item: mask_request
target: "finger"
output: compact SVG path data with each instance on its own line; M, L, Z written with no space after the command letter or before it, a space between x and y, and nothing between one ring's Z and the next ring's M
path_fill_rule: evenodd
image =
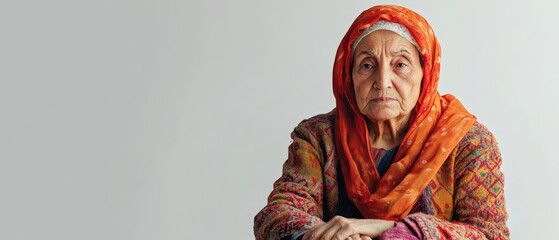
M355 234L353 235L352 235L346 238L346 240L361 240L361 238L359 234Z
M361 221L360 221L358 225L356 226L357 232L361 234L366 236L370 236L372 238L377 237L394 226L394 222L392 221L373 219L365 219Z
M364 235L361 235L360 238L360 240L372 240L372 237Z
M320 235L320 239L324 239L328 240L333 239L333 237L337 235L343 224L342 221L344 220L337 219L333 219L327 223L324 229L319 233ZM334 238L337 239L345 239L345 237L343 238Z

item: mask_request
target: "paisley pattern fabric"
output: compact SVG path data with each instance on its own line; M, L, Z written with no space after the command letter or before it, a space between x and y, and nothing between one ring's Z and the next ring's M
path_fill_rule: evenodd
M509 232L506 225L507 215L504 198L504 177L500 170L501 158L494 136L482 125L476 122L453 150L449 149L450 153L446 160L436 172L434 177L428 184L408 215L399 222L410 227L419 239L509 239ZM303 231L330 220L340 209L341 194L345 194L338 178L339 159L335 146L334 130L336 110L329 113L316 116L300 123L291 134L293 141L289 147L288 157L283 166L282 176L274 183L274 187L268 198L268 203L254 218L254 232L257 239L288 239L292 234ZM387 236L379 239L391 239L390 236L398 236L398 229L386 232Z
M435 175L461 139L469 130L476 119L452 95L440 96L437 90L440 70L440 47L432 29L425 19L411 10L397 6L387 5L370 8L358 16L340 43L335 59L333 75L333 84L336 101L335 143L342 168L348 195L365 218L399 220L407 216L427 185L434 179ZM400 24L406 27L418 44L423 64L423 74L421 92L413 113L409 126L396 155L394 162L382 178L375 167L366 120L357 107L351 75L351 67L353 58L351 50L353 42L359 37L361 33L380 19Z

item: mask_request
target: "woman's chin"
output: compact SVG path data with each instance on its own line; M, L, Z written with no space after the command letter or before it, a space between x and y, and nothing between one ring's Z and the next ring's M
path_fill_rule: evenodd
M393 113L377 113L373 114L369 114L365 116L371 121L378 121L376 122L382 121L386 121L395 120L398 118L399 114Z

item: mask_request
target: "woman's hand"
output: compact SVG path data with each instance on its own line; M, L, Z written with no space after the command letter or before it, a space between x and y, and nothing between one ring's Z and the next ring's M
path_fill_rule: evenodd
M336 216L328 222L317 226L308 231L303 237L303 240L347 240L345 239L354 240L370 240L380 235L384 232L394 227L394 221L371 219L357 219L347 218L339 216Z

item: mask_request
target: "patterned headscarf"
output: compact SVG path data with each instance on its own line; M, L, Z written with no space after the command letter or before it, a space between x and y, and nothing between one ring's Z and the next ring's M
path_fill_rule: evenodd
M333 88L336 101L335 137L337 153L341 164L348 196L365 218L398 220L406 217L429 183L437 180L434 176L453 150L473 125L476 118L468 112L453 95L440 96L437 89L440 70L440 46L431 27L423 17L408 9L398 6L387 5L373 7L365 11L357 17L342 40L337 51L333 72ZM383 20L400 24L407 28L418 45L420 56L423 61L423 76L420 95L412 114L407 131L399 147L393 163L381 179L375 165L366 120L357 107L351 74L352 58L352 44L364 31L379 20Z

